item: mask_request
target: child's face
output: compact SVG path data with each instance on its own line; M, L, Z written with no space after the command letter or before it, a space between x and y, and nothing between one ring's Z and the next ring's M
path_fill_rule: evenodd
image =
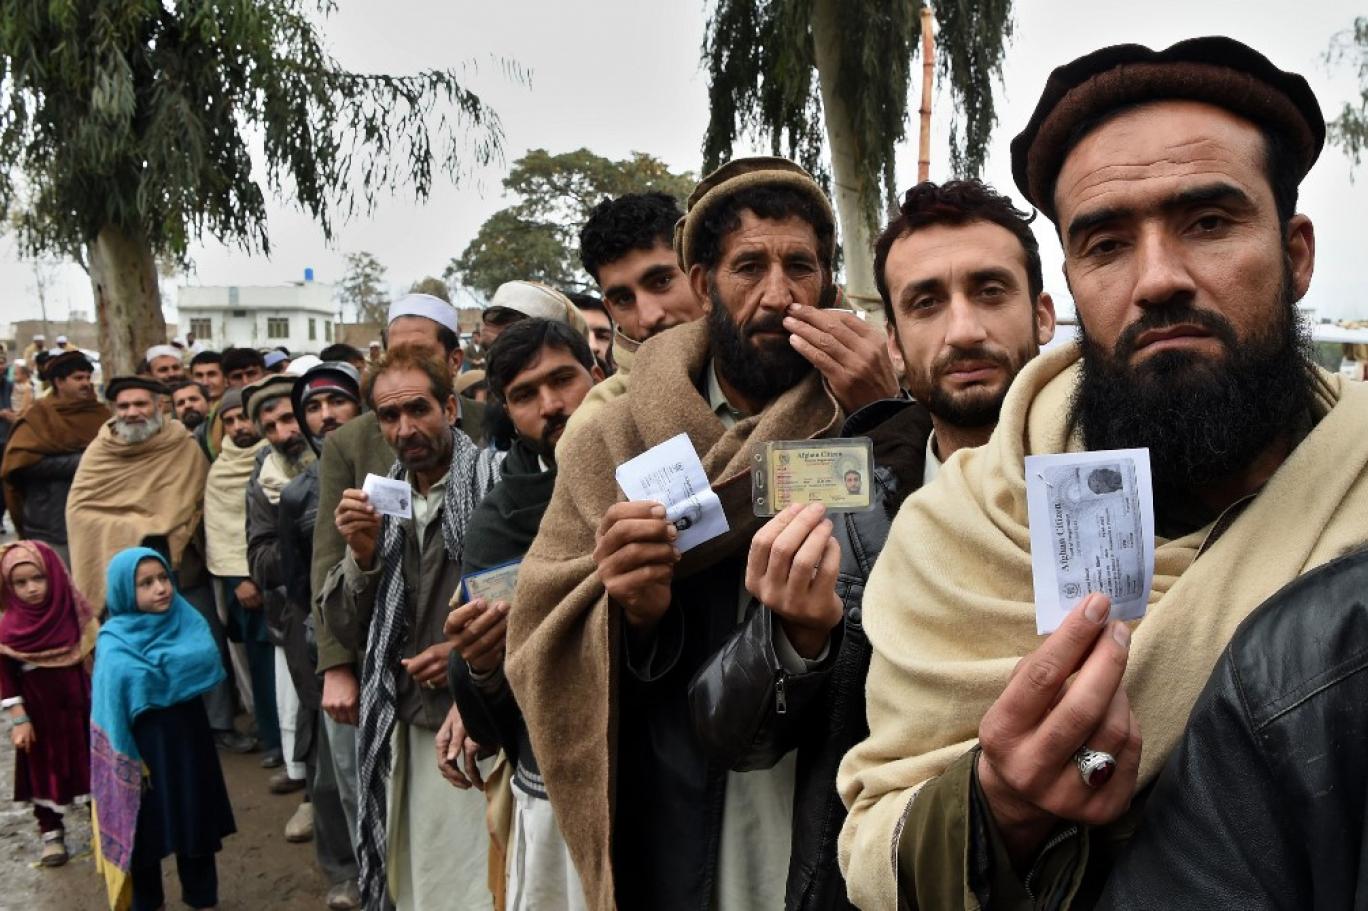
M42 569L33 563L22 563L15 567L10 577L10 583L18 598L26 604L35 605L41 604L47 596L48 588L48 580Z
M139 562L135 575L136 606L140 611L150 613L163 613L167 611L171 603L174 590L164 565L158 559L147 558Z

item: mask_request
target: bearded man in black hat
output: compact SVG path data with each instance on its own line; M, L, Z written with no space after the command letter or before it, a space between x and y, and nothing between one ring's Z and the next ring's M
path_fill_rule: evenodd
M1325 121L1305 80L1231 39L1202 37L1156 52L1134 45L1105 48L1054 71L1027 129L1012 142L1014 173L1022 193L1056 225L1082 330L1081 344L1043 354L1018 374L988 445L963 452L901 510L864 595L864 621L874 652L867 679L869 737L846 755L837 784L851 809L841 839L841 860L852 900L862 907L1091 907L1116 854L1144 814L1143 798L1178 741L1199 692L1241 621L1286 583L1362 544L1368 499L1368 390L1312 366L1295 306L1310 286L1315 248L1312 222L1296 210L1297 187L1323 147ZM1145 618L1130 624L1111 619L1107 597L1089 593L1043 641L1036 634L1023 455L1133 447L1150 449L1155 503L1154 577Z

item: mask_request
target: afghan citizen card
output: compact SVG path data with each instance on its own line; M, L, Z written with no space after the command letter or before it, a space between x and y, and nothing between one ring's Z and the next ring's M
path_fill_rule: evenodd
M773 516L794 503L822 502L829 512L850 512L867 510L873 505L872 486L872 443L866 437L799 441L775 441L755 444L752 456L752 488L754 512L756 516Z
M412 489L407 481L386 478L375 474L368 474L364 481L362 489L367 496L370 503L380 514L405 519L412 518Z
M667 519L673 523L678 531L676 545L681 553L727 532L730 527L718 496L711 488L704 469L687 434L682 433L621 464L616 471L616 479L630 501L654 501L665 506Z
M462 581L466 603L478 599L483 599L489 605L502 601L511 604L521 560L517 560L465 576Z
M1089 593L1100 592L1111 598L1111 619L1135 620L1144 616L1153 580L1155 525L1149 452L1146 448L1028 456L1025 463L1034 588L1038 634L1054 632L1068 612Z

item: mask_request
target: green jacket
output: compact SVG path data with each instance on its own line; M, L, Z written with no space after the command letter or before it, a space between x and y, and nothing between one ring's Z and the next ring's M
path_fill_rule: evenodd
M329 630L327 616L320 600L329 571L342 562L346 548L345 541L337 530L333 517L343 491L361 487L367 474L387 475L397 457L385 439L372 412L367 412L334 431L325 441L319 464L319 505L314 532L311 589L314 594L313 612L319 653L317 670L321 673L332 667L356 663L356 653L341 644ZM484 404L461 397L457 425L479 445L484 443Z

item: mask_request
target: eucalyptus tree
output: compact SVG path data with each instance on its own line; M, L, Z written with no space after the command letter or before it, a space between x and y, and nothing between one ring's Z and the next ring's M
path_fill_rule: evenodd
M343 68L324 47L317 23L333 11L332 0L0 0L0 205L9 208L20 193L29 201L19 218L18 240L25 250L58 252L84 262L91 276L106 374L132 369L145 345L165 339L156 271L157 257L183 260L191 243L206 235L251 252L270 253L266 214L268 191L313 217L328 240L338 219L369 211L379 196L410 185L418 199L429 195L435 168L456 179L500 154L502 133L497 116L448 69L400 75L357 73Z
M896 199L894 153L906 132L910 75L920 38L920 2L877 0L715 0L707 24L702 54L709 72L710 116L703 146L705 172L728 159L737 140L746 133L767 141L773 153L796 159L832 188L841 230L848 293L867 308L877 301L872 272L872 240L885 211ZM1012 30L1010 0L942 0L933 6L937 27L938 75L949 84L954 108L951 124L951 169L958 175L976 175L981 170L996 117L992 92ZM825 166L824 149L830 152L830 170Z
M1344 104L1339 113L1328 125L1329 140L1344 150L1356 168L1360 164L1364 153L1368 148L1368 15L1356 18L1351 28L1335 36L1326 57L1332 65L1345 65L1355 69L1359 84L1358 98Z

